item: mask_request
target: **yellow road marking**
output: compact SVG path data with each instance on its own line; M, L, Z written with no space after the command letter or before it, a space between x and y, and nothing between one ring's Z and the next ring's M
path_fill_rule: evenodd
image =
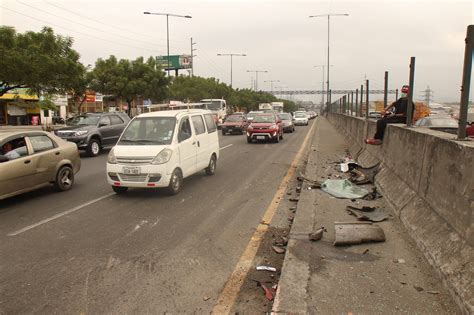
M228 280L215 305L212 311L213 314L228 314L234 304L246 276L252 266L252 262L256 255L258 249L265 233L278 207L279 201L283 198L289 182L295 172L298 163L304 151L310 136L313 132L316 123L313 123L311 128L306 136L304 141L292 162L292 163L281 183L270 204L267 208L261 222L257 227L248 244L244 252L238 262L233 272Z

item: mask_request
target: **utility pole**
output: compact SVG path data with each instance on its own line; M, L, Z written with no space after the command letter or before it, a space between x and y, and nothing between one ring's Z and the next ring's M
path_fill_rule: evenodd
M263 82L268 83L268 81L271 85L271 93L273 96L273 82L281 82L278 80L266 80Z
M196 55L194 55L194 51L198 50L192 47L197 44L195 43L197 42L193 42L193 38L191 36L191 77L193 77L194 73L194 57L198 56Z
M258 73L268 73L268 71L264 70L247 70L247 72L255 72L256 75L255 80L255 90L257 93L258 89Z
M230 69L230 87L232 87L233 67L233 57L236 56L246 56L246 54L238 54L232 53L224 54L218 53L217 56L230 56L230 62L231 60Z

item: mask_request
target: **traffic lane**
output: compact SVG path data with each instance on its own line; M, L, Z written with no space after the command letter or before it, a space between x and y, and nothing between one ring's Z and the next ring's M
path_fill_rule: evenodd
M108 154L111 149L105 149L98 157L88 157L85 152L81 152L81 170L75 175L75 182L71 190L64 192L59 192L55 191L52 185L24 194L0 201L0 233L5 234L4 231L15 231L58 214L69 209L80 206L87 203L92 200L105 196L112 191L106 180L106 163ZM230 146L233 142L241 140L242 136L238 137L229 136L222 137L219 132L220 147Z
M239 141L221 153L216 175L210 178L199 174L185 180L184 190L178 196L168 197L153 191L132 190L126 196L113 196L87 208L15 237L2 240L2 252L13 254L3 257L1 281L4 293L1 305L8 305L7 312L28 312L36 310L60 312L76 312L86 310L90 312L142 312L154 310L210 311L219 292L240 256L279 184L302 140L304 133L297 132L279 144L247 144L244 137L238 137ZM204 296L212 297L207 302L203 300Z
M0 233L21 228L25 226L52 216L65 210L82 204L111 192L110 186L107 185L105 174L105 166L108 153L108 149L98 156L93 158L81 158L81 169L75 176L75 181L71 190L63 192L59 192L55 191L52 185L24 194L15 196L0 202Z

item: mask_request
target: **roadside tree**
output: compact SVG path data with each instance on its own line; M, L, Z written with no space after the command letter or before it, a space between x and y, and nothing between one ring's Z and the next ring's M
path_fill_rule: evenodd
M56 94L64 94L72 89L79 77L83 76L85 72L85 68L79 61L79 54L72 48L73 38L55 35L52 29L48 27L44 27L40 32L33 32L17 33L14 28L6 26L0 26L0 96L16 88L28 88L30 93L45 96Z

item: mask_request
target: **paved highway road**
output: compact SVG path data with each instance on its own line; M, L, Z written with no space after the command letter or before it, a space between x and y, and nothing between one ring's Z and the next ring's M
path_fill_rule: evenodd
M300 126L294 134L285 134L285 139L278 144L269 143L247 144L244 136L220 136L221 155L215 176L208 177L202 172L185 180L183 190L178 196L169 196L153 190L131 190L125 195L114 195L105 180L106 151L96 158L82 158L82 169L77 176L75 185L71 191L59 193L47 188L2 201L0 207L0 313L88 313L92 314L111 313L210 312L241 256L310 128Z

